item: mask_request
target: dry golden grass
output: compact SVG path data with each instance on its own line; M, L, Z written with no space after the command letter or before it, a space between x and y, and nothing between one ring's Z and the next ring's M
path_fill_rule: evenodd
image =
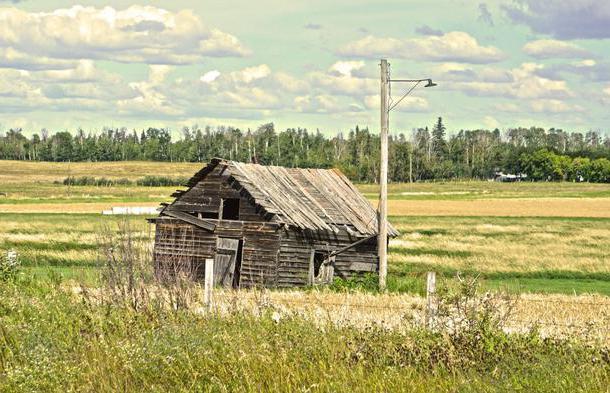
M534 198L524 199L491 199L469 200L389 200L389 214L397 216L491 216L540 217L610 217L610 198Z
M134 180L147 175L178 177L190 177L205 164L199 163L180 163L127 161L123 162L97 162L93 163L87 162L69 163L57 162L40 162L20 161L0 160L0 179L4 182L10 183L35 182L51 182L71 176L77 177L86 176L114 178L126 178Z
M378 326L388 329L404 331L424 323L426 301L423 297L400 294L340 293L326 291L286 291L252 290L231 291L219 289L214 291L214 300L213 311L224 313L237 310L255 313L272 310L276 312L276 319L296 314L322 324L329 322L338 325L359 327ZM610 344L610 298L601 296L535 295L522 295L515 299L514 309L506 325L506 331L524 331L536 326L542 335L559 337L568 334L575 334L587 339ZM204 312L204 308L199 308L200 312Z
M534 199L467 200L436 200L432 201L418 200L389 200L389 214L395 216L502 216L525 217L589 217L610 218L610 198L597 198L593 199L575 198L538 198ZM159 203L146 201L140 202L123 202L119 201L97 202L92 197L90 202L46 203L43 197L40 203L30 203L0 204L0 212L16 212L23 213L34 212L97 213L115 206L158 206L161 201L166 201L167 197L159 196ZM375 205L377 201L370 201Z
M390 241L390 270L395 272L413 269L472 271L487 273L517 272L528 273L551 271L567 271L587 273L610 273L609 255L607 246L610 242L610 226L607 220L580 219L572 221L568 219L506 218L482 217L478 218L446 217L402 218L395 225L401 233L400 237Z
M101 213L105 210L111 209L114 206L140 206L159 207L161 203L155 202L120 202L122 201L112 202L107 202L67 203L69 204L57 203L30 203L8 204L0 204L0 213Z

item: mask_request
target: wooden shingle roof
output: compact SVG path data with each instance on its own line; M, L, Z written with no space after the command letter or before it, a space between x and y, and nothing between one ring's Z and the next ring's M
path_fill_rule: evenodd
M193 187L218 165L226 165L233 187L247 194L254 204L273 216L275 221L301 229L335 231L342 229L356 232L364 236L377 234L377 214L374 208L339 169L317 169L289 168L237 162L214 158L209 165L200 171L189 181L188 186ZM388 232L391 237L399 233L388 224Z

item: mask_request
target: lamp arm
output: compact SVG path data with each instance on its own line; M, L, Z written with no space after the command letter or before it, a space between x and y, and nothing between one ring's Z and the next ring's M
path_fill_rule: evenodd
M416 82L399 100L390 107L389 106L388 112L389 112L394 108L405 98L424 80L414 80L414 82ZM406 80L394 80L397 81L408 81Z

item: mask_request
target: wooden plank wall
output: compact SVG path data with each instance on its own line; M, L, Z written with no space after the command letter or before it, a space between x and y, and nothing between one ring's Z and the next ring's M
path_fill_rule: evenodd
M310 257L312 248L323 251L332 251L353 243L360 239L342 231L337 234L320 232L306 232L289 229L282 231L278 270L278 286L282 287L299 286L307 285ZM355 275L367 272L377 272L378 268L377 246L376 240L372 239L336 256L335 265L335 276L342 278L349 278Z
M196 279L204 280L204 262L206 258L214 258L216 251L216 237L232 237L244 240L242 253L241 276L241 287L264 286L276 286L278 274L278 259L280 240L280 232L277 224L260 222L230 221L216 221L217 227L214 233L205 230L175 219L159 219L156 223L154 258L156 267L172 270L176 265L194 270Z

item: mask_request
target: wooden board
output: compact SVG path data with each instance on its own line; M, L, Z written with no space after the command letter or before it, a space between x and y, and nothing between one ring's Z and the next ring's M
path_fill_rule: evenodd
M218 237L217 242L216 253L214 265L214 285L221 285L225 287L230 287L232 286L239 244L239 239Z

